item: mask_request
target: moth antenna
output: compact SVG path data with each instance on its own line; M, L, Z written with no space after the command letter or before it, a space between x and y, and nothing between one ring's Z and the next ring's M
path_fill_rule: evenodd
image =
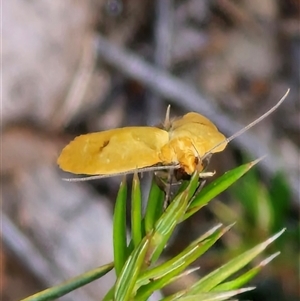
M264 119L276 110L283 102L286 98L289 93L290 90L289 87L287 91L278 102L277 104L276 104L270 109L265 113L255 120L240 130L216 145L211 149L201 158L202 160L206 158L208 155L212 154L212 151L221 145L225 143L228 143L242 134L247 131L254 126Z
M165 166L155 166L136 169L129 171L122 172L113 174L101 175L96 175L84 177L70 178L62 178L62 180L69 182L82 182L99 179L107 178L124 175L138 173L156 171L170 169L176 169L180 167L179 165L167 165Z
M166 112L165 120L163 124L163 125L165 129L169 129L171 124L170 119L170 111L171 105L168 105Z

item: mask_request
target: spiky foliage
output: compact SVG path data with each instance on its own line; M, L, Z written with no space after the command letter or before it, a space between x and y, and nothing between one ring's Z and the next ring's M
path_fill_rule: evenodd
M225 190L242 176L254 165L258 162L258 160L229 171L198 192L199 178L195 173L189 182L183 183L178 192L166 210L163 210L163 193L153 180L145 213L142 213L141 198L141 191L138 177L134 175L131 196L131 237L128 241L126 226L126 219L127 184L125 178L121 183L115 206L114 219L114 262L86 273L58 286L51 288L27 298L22 301L33 301L52 300L61 296L101 277L109 271L114 268L117 279L114 286L109 290L103 301L113 300L118 301L134 300L139 301L148 300L155 290L159 290L181 277L194 271L189 266L203 254L209 250L232 226L217 225L199 237L173 258L163 262L158 261L170 237L177 226L210 202L216 196ZM236 295L254 288L243 286L250 280L269 262L279 253L277 253L267 258L255 267L247 269L247 265L281 234L284 229L267 240L242 253L212 272L201 278L189 288L179 291L175 294L161 299L165 301L181 300L186 301L199 300L206 301L229 300Z

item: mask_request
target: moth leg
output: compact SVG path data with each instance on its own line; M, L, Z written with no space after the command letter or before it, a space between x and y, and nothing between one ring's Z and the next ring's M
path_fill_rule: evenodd
M199 173L199 178L204 179L214 176L216 172L214 171L212 172L203 172Z
M205 171L208 166L210 162L210 160L212 156L212 154L210 154L202 160L199 160L199 163L200 161L203 168L203 171L199 173L199 178L204 179L211 177L216 173L215 171L211 172L209 172Z
M173 186L179 184L173 182L174 180L173 170L168 170L160 172L155 172L155 180L157 184L164 193L165 195L163 207L164 211L167 208L171 201L171 199L174 194L174 189L171 188L175 187Z
M170 203L171 199L171 194L172 178L173 178L172 175L173 175L172 172L174 171L168 170L168 175L167 180L165 193L165 197L163 207L164 212Z
M168 185L167 182L166 177L167 179L167 174L165 170L163 171L154 172L154 178L156 183L159 187L165 194L166 191L166 186Z

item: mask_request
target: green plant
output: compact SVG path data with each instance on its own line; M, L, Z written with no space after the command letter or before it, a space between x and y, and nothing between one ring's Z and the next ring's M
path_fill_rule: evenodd
M276 288L272 289L278 300L297 300L299 289L299 261L296 259L299 258L299 220L291 205L291 196L290 189L286 182L286 176L282 173L278 173L266 184L261 180L257 170L251 169L246 175L230 188L230 192L232 201L225 203L216 200L210 204L209 208L220 221L226 224L236 222L235 226L230 233L234 241L234 245L227 242L232 240L224 240L224 248L220 248L211 256L219 260L229 258L243 252L259 240L263 240L283 228L287 228L285 235L278 239L268 251L269 255L277 249L281 249L282 255L273 265L271 269L266 270L263 277L257 277L254 282L259 283L265 280L260 292L262 294L270 289L276 282ZM274 300L269 293L270 297L268 300Z
M141 193L138 176L134 175L131 196L131 239L127 242L126 219L127 182L125 178L121 183L115 207L114 218L114 262L84 274L56 287L51 288L27 298L22 301L52 300L99 278L109 271L114 268L117 279L115 284L104 297L103 301L114 300L118 301L135 300L140 301L147 300L154 291L162 289L166 285L183 276L194 271L190 266L194 261L211 248L217 240L221 238L232 226L217 225L199 237L173 258L163 262L158 261L170 237L177 225L185 220L209 203L212 199L225 190L242 176L254 165L260 160L257 160L229 171L199 191L197 189L199 185L199 175L194 174L189 182L184 182L167 209L163 210L164 195L153 180L145 213L142 213L141 200ZM227 300L240 293L253 289L252 287L241 288L252 278L269 262L280 253L277 252L266 258L253 268L247 265L258 255L264 251L266 247L282 234L284 230L282 230L270 238L235 257L197 281L189 288L179 291L175 294L163 298L164 301L181 300L187 301L194 300L210 301Z

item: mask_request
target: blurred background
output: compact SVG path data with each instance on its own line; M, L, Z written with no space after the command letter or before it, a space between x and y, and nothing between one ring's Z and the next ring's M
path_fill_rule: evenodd
M207 229L219 222L229 223L236 221L235 227L209 252L194 264L201 267L200 273L191 275L162 292L166 295L191 284L198 278L245 250L264 240L284 227L288 230L265 254L270 254L280 250L281 254L251 283L258 288L250 294L242 296L243 300L278 301L299 300L299 211L300 117L299 84L300 49L299 0L154 0L69 0L65 1L53 0L31 1L11 0L3 3L2 54L1 189L2 205L0 293L4 301L15 301L112 260L112 217L114 202L120 181L119 177L85 183L68 183L61 180L65 175L56 167L56 160L63 146L79 134L131 125L155 125L163 120L167 105L171 104L171 116L179 116L189 111L196 111L210 118L227 137L259 116L276 103L289 87L291 91L287 99L277 111L254 128L231 143L224 152L214 155L209 168L216 171L214 178L228 170L267 153L268 157L225 193L220 196L197 215L183 223L166 249L165 258L176 254ZM99 300L115 280L112 273L98 281L60 299L62 300ZM144 192L146 197L149 176L144 175Z

